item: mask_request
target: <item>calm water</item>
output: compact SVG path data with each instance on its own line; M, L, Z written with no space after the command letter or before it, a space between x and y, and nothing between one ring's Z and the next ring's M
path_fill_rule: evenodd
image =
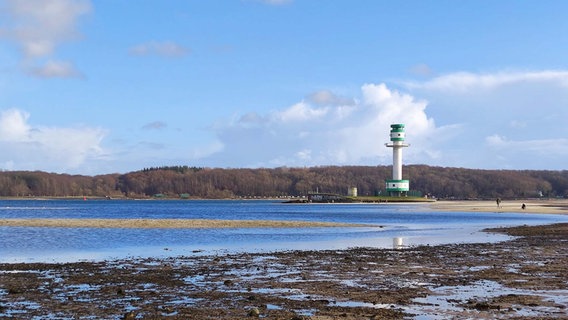
M530 214L442 212L431 211L426 205L359 204L286 204L270 201L152 201L6 200L0 202L0 218L111 218L226 219L247 220L252 219L321 221L363 223L370 226L361 228L294 228L274 229L264 228L242 229L128 229L0 227L0 262L40 261L49 262L110 259L114 258L205 254L221 252L302 249L340 249L359 246L391 248L395 245L410 245L505 240L504 236L483 233L478 231L484 227L568 222L568 216Z

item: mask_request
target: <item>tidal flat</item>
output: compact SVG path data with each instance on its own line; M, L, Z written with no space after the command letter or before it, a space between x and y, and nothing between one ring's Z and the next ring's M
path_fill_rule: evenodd
M199 254L164 258L134 258L92 262L56 263L0 263L0 317L19 319L42 318L58 319L79 318L102 319L242 319L250 316L271 319L431 319L464 318L499 319L568 318L568 250L568 223L541 226L525 226L486 230L511 235L511 240L494 243L451 244L435 246L402 247L397 249L355 248L342 250L288 251L203 255Z

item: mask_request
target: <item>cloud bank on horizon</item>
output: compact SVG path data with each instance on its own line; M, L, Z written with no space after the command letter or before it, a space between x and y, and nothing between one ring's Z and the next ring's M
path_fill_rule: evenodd
M200 163L204 166L221 167L293 167L335 165L387 165L391 163L392 151L383 144L389 141L390 123L402 123L406 125L407 141L412 145L404 151L405 163L476 168L509 169L544 169L563 170L568 156L568 130L561 119L568 119L568 109L564 107L568 101L568 71L540 72L486 75L463 73L450 74L420 83L404 83L405 91L390 89L385 83L361 85L359 97L341 97L328 90L310 94L293 105L261 114L251 111L215 122L209 129L214 138L206 147L190 148L184 163ZM0 160L3 169L36 169L59 172L72 172L78 169L115 160L119 155L104 150L103 142L109 130L91 127L49 127L29 124L30 114L23 110L9 109L0 112L0 145L3 151ZM160 130L168 126L165 122L157 121L141 126L145 130ZM170 163L166 157L163 164Z
M334 50L341 51L341 32L331 44L323 42L321 50L311 51L326 34L317 33L307 39L306 56L314 55L307 62L294 55L294 51L278 54L286 45L293 48L303 35L284 23L276 43L254 24L241 30L247 23L240 20L230 27L229 15L219 31L203 19L206 27L187 28L186 22L202 22L200 13L192 16L173 5L169 9L177 13L156 24L151 32L144 30L146 18L155 16L155 4L132 6L132 25L109 20L113 15L87 0L25 0L0 0L0 54L4 63L0 75L0 165L0 170L42 170L52 172L92 174L134 171L150 166L179 165L231 168L246 167L293 167L339 165L391 165L392 150L383 145L389 141L390 123L404 123L411 147L404 150L404 163L488 169L538 169L565 170L568 157L568 107L568 68L548 68L492 68L493 72L467 71L481 68L453 68L441 73L418 57L407 56L409 61L417 61L412 68L403 63L387 76L359 71L361 75L350 74L357 65L345 68L339 63L313 70L313 60L324 59ZM230 4L250 15L286 22L295 8L312 4L288 0L245 0ZM368 68L383 62L370 56L361 66ZM113 38L101 30L108 23ZM310 78L310 73L326 74L323 78ZM262 94L270 86L274 97ZM365 58L359 55L353 61Z
M3 151L0 157L0 162L5 170L21 169L28 168L32 170L41 169L49 171L57 171L61 172L70 171L89 162L104 159L105 155L100 144L105 135L105 131L99 128L81 127L59 127L31 126L28 122L30 115L23 111L16 109L11 109L0 112L0 147Z
M501 169L564 169L568 153L568 131L560 119L568 119L568 109L564 107L568 101L568 71L519 72L488 74L458 73L445 75L421 82L403 82L405 93L387 88L386 84L366 84L361 87L361 98L348 99L334 96L330 91L318 92L292 106L263 115L247 113L215 128L219 142L223 147L209 158L229 156L239 166L251 167L342 165L365 165L390 164L392 151L382 145L389 141L390 124L401 123L406 125L407 140L412 146L404 150L406 163L461 167ZM314 96L328 97L318 101Z
M380 84L366 84L361 87L361 99L350 99L339 97L328 91L318 92L291 106L267 114L247 113L216 127L215 132L223 148L210 157L230 155L231 159L240 166L264 167L293 166L346 165L388 163L388 152L382 142L389 142L390 123L403 123L409 128L408 135L419 147L412 155L428 152L428 139L442 129L436 128L433 119L426 115L426 102L415 100L412 96L389 89L385 84Z

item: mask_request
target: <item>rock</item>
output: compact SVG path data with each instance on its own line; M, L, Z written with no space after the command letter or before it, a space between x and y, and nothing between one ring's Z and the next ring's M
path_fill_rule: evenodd
M490 309L490 307L488 303L486 302L478 302L472 307L475 309L481 311L485 311Z
M161 312L169 314L174 313L175 311L172 307L168 306L161 306L159 309Z
M249 310L248 315L250 317L258 317L260 316L260 312L258 308L254 307Z
M8 290L8 294L20 294L24 293L25 290L23 288L15 287L10 287Z
M130 312L125 313L122 319L125 320L129 320L136 319L136 313L132 311L128 311Z

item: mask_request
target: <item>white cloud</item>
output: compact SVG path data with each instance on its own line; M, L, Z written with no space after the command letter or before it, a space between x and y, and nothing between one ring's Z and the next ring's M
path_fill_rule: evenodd
M284 122L292 122L313 121L317 120L325 116L328 112L330 108L313 108L305 102L301 102L296 104L285 110L275 113L274 116Z
M488 146L498 151L509 150L513 150L517 153L524 153L528 155L530 154L534 156L536 155L561 156L568 156L568 138L548 139L513 140L496 134L486 137L486 142Z
M452 91L463 92L475 90L492 89L502 86L521 83L552 82L568 88L568 71L558 70L544 70L546 71L524 72L504 72L484 74L478 74L466 72L461 72L453 73L437 77L425 82L406 82L405 85L412 89L421 89L441 91Z
M28 123L30 115L23 111L16 109L0 111L0 144L2 151L0 155L0 163L9 164L13 169L30 170L37 169L64 172L70 169L76 169L88 161L104 157L105 153L100 144L106 133L101 128L81 127L68 128L64 127L33 126Z
M72 63L67 62L63 61L49 61L44 65L39 67L35 67L30 70L30 73L35 76L42 78L82 78L83 76L75 67Z
M75 26L77 19L91 11L91 6L90 1L84 0L7 0L5 6L3 6L8 13L11 20L7 31L5 31L10 37L19 43L24 54L29 57L41 57L52 54L56 46L60 43L77 37Z
M492 156L490 160L495 162L498 168L517 169L527 169L566 170L566 163L565 159L568 158L568 138L542 139L512 140L498 134L494 134L485 138L485 143Z
M402 123L406 125L407 141L412 146L404 149L404 163L417 163L442 166L494 169L566 169L566 159L568 155L568 126L563 125L564 119L568 119L568 92L567 87L568 71L509 72L490 74L457 73L410 85L405 92L395 90L384 84L364 84L360 96L345 101L354 101L352 105L333 104L337 95L330 91L323 91L291 106L264 114L248 113L233 121L215 126L219 144L223 146L200 160L216 165L244 167L275 166L356 165L391 164L392 150L383 145L389 141L390 123Z
M7 38L17 43L24 57L26 68L30 69L29 65L37 63L39 59L53 55L58 45L62 43L79 37L75 26L79 18L91 12L91 3L87 0L6 0L1 8L6 27L0 30L0 36ZM35 70L32 74L44 77L76 76L78 73L66 63L58 62L59 63L49 62L46 66L30 68Z
M486 137L486 141L488 145L497 147L499 146L503 146L505 143L505 139L497 134L496 134Z
M181 57L189 54L190 50L180 45L170 41L163 42L150 42L137 45L129 49L130 54L140 56L149 56L151 55L167 57Z
M224 147L223 143L219 141L214 141L213 143L203 146L195 148L190 152L190 158L195 160L196 159L202 159L223 151Z
M428 102L428 114L440 125L447 127L455 126L460 130L453 130L448 138L448 143L439 147L443 152L436 164L454 166L479 168L548 169L566 169L566 137L568 137L568 127L562 124L563 119L568 119L568 70L542 70L526 72L515 71L478 74L474 73L459 72L438 77L422 82L405 83L407 89L414 95L426 98Z
M309 102L314 104L323 106L328 105L340 106L341 105L348 106L355 105L355 100L341 97L328 90L320 90L309 95L307 98Z
M161 121L156 121L145 124L142 128L144 130L161 130L167 127L167 125L165 122Z
M0 112L0 141L11 142L25 142L29 140L30 127L27 123L28 117L29 119L29 114L15 109L11 109Z
M409 156L421 154L435 154L435 150L426 153L427 147L433 147L427 142L436 132L434 121L426 115L425 110L427 104L423 101L417 101L411 96L391 90L384 84L368 84L361 87L362 95L361 100L349 99L352 103L349 113L345 111L346 106L330 105L322 107L302 101L284 109L275 111L265 115L247 114L236 121L215 126L219 142L224 147L208 157L210 161L231 159L231 166L306 166L336 164L390 164L392 151L383 145L389 141L390 123L405 123L408 129L408 139L418 142L417 147L407 152Z
M519 129L528 128L532 125L536 125L538 121L552 121L568 116L568 109L564 107L568 101L568 71L558 70L545 70L532 72L500 72L493 74L477 74L460 72L446 75L422 82L405 83L406 87L412 94L426 98L429 102L429 110L438 123L446 124L465 123L475 124L476 130L483 130L489 126L507 126ZM489 130L482 135L488 135L493 130Z
M250 112L238 118L239 125L244 126L250 127L262 125L268 120L266 119L255 112Z
M297 152L295 156L300 160L311 161L311 155L312 151L307 149L305 149Z

